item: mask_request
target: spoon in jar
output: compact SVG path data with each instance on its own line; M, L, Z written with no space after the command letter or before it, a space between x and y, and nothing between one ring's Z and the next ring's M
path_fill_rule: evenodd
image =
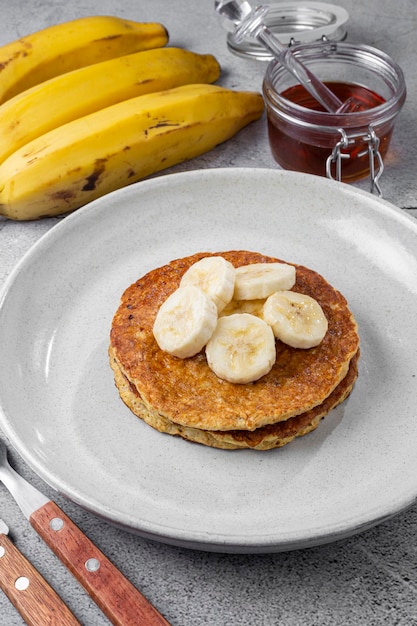
M300 83L327 112L340 114L357 111L357 103L354 98L348 98L344 103L319 79L283 44L278 39L265 24L264 17L269 10L268 6L259 6L253 9L247 0L215 0L215 10L221 17L225 28L232 33L234 39L238 44L246 37L256 38L264 46L271 51L274 56L287 70L293 74Z

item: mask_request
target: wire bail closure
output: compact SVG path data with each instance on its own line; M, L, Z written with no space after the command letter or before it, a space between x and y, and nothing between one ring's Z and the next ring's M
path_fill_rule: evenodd
M383 194L379 184L379 180L384 170L383 160L379 150L380 141L376 134L371 124L366 135L359 133L348 135L343 128L338 129L341 135L341 139L335 145L330 156L326 160L326 176L332 180L341 181L342 175L342 167L343 159L350 159L351 155L341 151L347 149L350 144L354 143L356 139L361 138L367 144L367 148L356 156L359 158L368 153L371 182L371 193L376 193L380 198ZM335 164L335 176L332 175L332 164Z

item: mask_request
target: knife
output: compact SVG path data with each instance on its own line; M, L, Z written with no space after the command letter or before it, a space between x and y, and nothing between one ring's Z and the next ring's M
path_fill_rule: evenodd
M47 624L51 626L81 626L79 622L63 601L49 584L11 541L8 536L9 528L1 518L0 520L0 587L18 611L29 626L43 626Z
M17 473L8 463L6 452L1 451L5 444L0 440L0 478L13 497L32 526L51 549L65 565L85 589L114 626L170 626L169 622L152 605L92 542L60 508L55 502L49 499Z

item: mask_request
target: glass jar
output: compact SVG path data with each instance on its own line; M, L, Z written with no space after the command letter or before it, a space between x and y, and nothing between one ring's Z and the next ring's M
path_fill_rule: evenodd
M294 54L339 96L342 102L353 95L356 106L352 113L330 113L321 108L291 74L276 59L269 63L263 83L263 92L267 113L269 141L274 158L281 167L337 179L346 182L353 181L370 175L373 187L378 186L378 180L383 168L383 161L388 149L396 117L403 106L406 96L406 88L402 70L388 55L370 46L343 42L328 42L324 43L300 45L285 51L283 55Z

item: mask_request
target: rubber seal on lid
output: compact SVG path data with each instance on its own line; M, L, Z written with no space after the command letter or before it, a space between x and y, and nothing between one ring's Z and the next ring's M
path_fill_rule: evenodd
M283 43L289 46L301 43L309 43L322 40L329 41L341 41L345 39L347 34L345 25L349 17L348 12L342 7L322 2L311 2L307 1L301 2L284 2L280 1L267 3L269 10L265 17L265 24ZM263 47L256 39L248 38L238 43L234 41L232 33L228 33L227 40L228 48L234 53L242 57L269 61L272 57L270 51Z

